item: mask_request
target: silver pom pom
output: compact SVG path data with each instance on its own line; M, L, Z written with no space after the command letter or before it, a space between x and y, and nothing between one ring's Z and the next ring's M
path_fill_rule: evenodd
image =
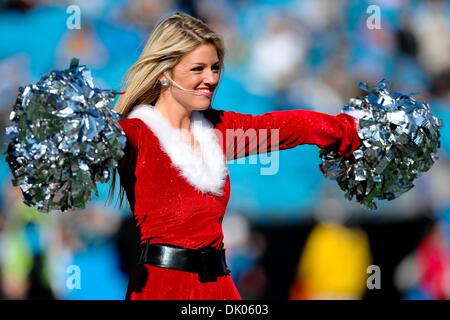
M322 159L321 170L327 178L335 179L350 201L354 197L363 205L371 209L377 209L375 200L392 200L414 187L413 181L423 172L429 170L437 158L436 153L440 145L440 128L443 124L439 119L432 115L430 107L413 99L410 95L399 93L389 93L388 88L388 82L383 79L374 88L362 83L358 86L368 94L352 99L344 107L342 111L359 119L359 126L358 133L362 143L361 147L353 153L352 157L348 159L340 157L333 151L321 150L320 155Z
M24 198L24 203L43 212L54 210L64 211L85 208L86 203L91 199L92 189L98 197L96 182L109 182L110 170L116 166L118 161L123 155L126 139L124 133L117 122L118 116L110 107L117 92L110 90L101 90L94 87L90 71L84 66L78 66L78 59L73 59L69 69L61 71L53 71L42 77L38 83L19 88L19 94L10 116L12 125L6 128L6 132L11 138L7 148L6 159L13 175L12 184L21 188Z

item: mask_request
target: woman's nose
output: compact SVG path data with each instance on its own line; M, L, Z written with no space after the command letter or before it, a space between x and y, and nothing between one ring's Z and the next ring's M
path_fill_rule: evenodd
M210 85L216 85L218 81L219 75L216 73L212 71L210 71L206 73L204 79L204 83Z

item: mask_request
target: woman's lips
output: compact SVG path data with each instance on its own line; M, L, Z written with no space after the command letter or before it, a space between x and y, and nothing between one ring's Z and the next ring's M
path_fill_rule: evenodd
M198 89L197 91L196 89L196 94L199 95L210 97L212 97L213 93L211 90L207 89Z

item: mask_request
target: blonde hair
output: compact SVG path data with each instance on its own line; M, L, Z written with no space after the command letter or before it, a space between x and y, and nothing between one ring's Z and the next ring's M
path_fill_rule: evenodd
M124 87L124 92L119 98L114 109L122 118L126 118L128 114L136 105L143 104L147 104L154 105L159 97L161 92L161 85L158 80L162 74L169 72L177 65L184 56L203 44L211 44L215 46L220 63L223 67L224 55L224 45L219 35L213 31L202 21L187 14L179 12L175 12L162 20L156 27L151 34L140 56L127 72L125 76ZM108 197L111 200L114 194L116 181L117 169L114 169L112 175L112 182ZM123 186L120 186L120 202L119 206L121 208L125 192Z
M185 13L177 12L163 19L156 27L150 36L139 58L127 72L125 83L125 93L121 95L114 109L119 114L124 118L131 111L134 106L141 104L154 104L160 95L161 90L161 86L158 79L162 74L167 72L174 68L184 56L192 51L202 44L211 44L216 47L219 60L223 65L224 53L224 46L220 36L209 28L204 22Z

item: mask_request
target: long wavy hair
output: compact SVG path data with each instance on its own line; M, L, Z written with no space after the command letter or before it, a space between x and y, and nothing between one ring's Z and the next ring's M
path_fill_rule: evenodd
M130 111L136 106L142 104L147 104L154 105L159 97L161 92L161 86L158 80L163 73L170 72L180 61L185 56L203 44L211 44L215 46L220 63L223 67L224 57L224 45L221 37L202 21L187 14L179 12L167 16L158 24L150 35L148 40L139 58L130 68L125 75L123 85L123 91L125 91L119 98L114 109L122 118L126 118ZM118 174L117 168L112 171L112 181L108 196L109 202L113 199L115 193L116 183ZM121 207L124 199L125 191L122 185L120 185L119 202L119 208Z

